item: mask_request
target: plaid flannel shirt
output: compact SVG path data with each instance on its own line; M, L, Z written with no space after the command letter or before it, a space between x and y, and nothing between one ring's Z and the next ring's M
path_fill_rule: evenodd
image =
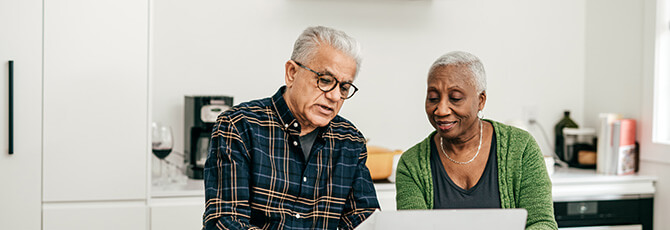
M204 229L352 229L358 225L379 207L373 183L365 163L367 156L364 137L350 122L338 115L325 127L320 127L308 159L304 159L299 139L300 125L290 111L283 97L285 87L281 87L273 97L247 102L234 107L219 116L213 130L210 149L204 171L206 209L203 218Z

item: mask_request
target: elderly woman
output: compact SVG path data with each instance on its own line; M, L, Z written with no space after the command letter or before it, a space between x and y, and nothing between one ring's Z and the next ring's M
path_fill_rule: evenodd
M436 130L423 140L408 150L401 156L396 173L397 209L453 209L476 208L525 208L528 212L526 229L558 229L554 218L551 191L551 184L540 149L531 135L527 132L492 120L482 119L482 113L487 99L485 70L477 57L469 53L456 51L448 53L437 59L430 68L427 81L427 93L425 103L425 110L429 121Z

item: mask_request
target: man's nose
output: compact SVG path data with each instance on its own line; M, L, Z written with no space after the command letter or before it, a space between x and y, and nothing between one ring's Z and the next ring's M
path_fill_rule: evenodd
M330 91L325 93L327 99L331 100L332 101L337 101L341 100L341 93L340 88L336 86L335 88Z

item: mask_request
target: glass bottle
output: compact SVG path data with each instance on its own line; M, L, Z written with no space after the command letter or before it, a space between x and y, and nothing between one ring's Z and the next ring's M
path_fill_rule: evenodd
M564 128L578 128L578 126L570 117L570 111L566 110L565 112L564 110L564 117L556 124L555 129L555 151L558 157L563 161L568 161L571 159L565 159L565 151L563 131Z

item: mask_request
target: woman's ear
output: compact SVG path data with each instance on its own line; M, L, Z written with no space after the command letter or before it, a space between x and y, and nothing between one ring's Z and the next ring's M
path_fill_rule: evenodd
M484 109L486 102L487 97L486 92L487 91L482 91L479 95L479 103L478 107L480 111Z
M296 66L292 60L290 60L286 62L285 67L285 83L287 87L287 88L291 88L295 80L295 75L297 71L297 70Z

